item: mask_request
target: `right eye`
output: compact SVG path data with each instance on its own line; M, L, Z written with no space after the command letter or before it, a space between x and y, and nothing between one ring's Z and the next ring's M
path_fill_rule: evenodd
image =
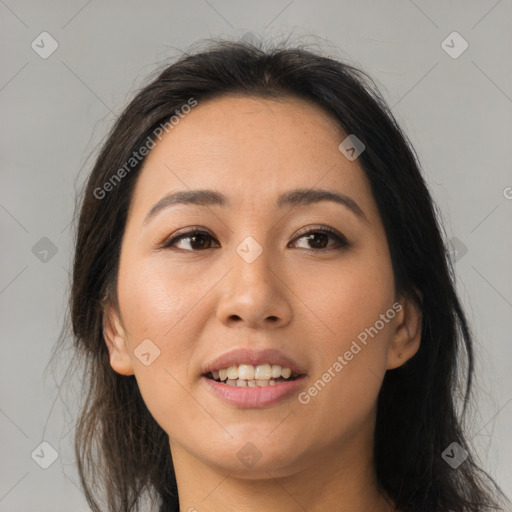
M207 232L200 230L192 230L173 237L163 244L163 249L180 250L186 252L198 252L202 250L212 248L208 242L215 239ZM182 248L174 249L177 245L177 244L187 240L192 249L184 249ZM196 248L193 247L195 244Z

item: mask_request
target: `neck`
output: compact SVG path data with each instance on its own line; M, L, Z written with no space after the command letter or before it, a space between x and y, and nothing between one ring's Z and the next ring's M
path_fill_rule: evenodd
M326 510L338 512L390 512L395 510L377 488L372 455L373 445L373 429L362 429L347 443L346 439L337 447L330 446L325 449L306 454L289 467L276 469L266 468L247 476L236 471L208 464L194 456L171 440L170 444L178 488L181 512L233 512L242 510L250 512L264 510L268 512L322 512Z

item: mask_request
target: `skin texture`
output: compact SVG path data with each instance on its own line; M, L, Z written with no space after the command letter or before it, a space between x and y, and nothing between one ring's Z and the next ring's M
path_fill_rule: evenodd
M198 512L255 511L393 511L376 488L372 455L377 397L386 371L401 365L418 352L422 317L411 301L395 295L392 266L385 233L368 182L357 160L350 162L337 148L346 135L331 117L318 107L295 97L273 100L232 95L199 104L151 151L138 178L123 239L117 289L119 311L108 307L103 323L112 369L123 375L134 375L151 415L169 435L182 512L194 507ZM210 391L201 376L203 365L219 355L236 348L276 348L295 360L308 372L300 391L305 391L346 352L357 335L374 324L398 300L402 308L308 404L300 404L296 394L269 407L249 410L226 403ZM276 196L293 188L322 188L349 195L364 212L365 220L344 206L330 201L277 209ZM175 205L160 211L146 225L143 221L154 204L170 192L210 188L228 196L229 206ZM320 235L318 246L299 229L316 230L322 225L330 226L344 235L350 245L339 247L336 239ZM197 226L211 234L198 242L186 237L170 248L161 248L174 232ZM235 250L248 235L254 238L264 250L254 262L246 263ZM160 355L147 367L132 352L147 338L160 350ZM250 440L262 456L252 468L245 467L236 454Z

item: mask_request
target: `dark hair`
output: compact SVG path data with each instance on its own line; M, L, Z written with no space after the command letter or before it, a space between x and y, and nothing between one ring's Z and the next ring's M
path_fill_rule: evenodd
M121 244L133 190L144 158L125 173L100 200L97 192L113 177L148 140L155 141L155 129L169 121L176 111L193 97L198 103L232 93L263 98L298 97L322 107L347 134L355 134L367 147L358 160L368 179L384 225L391 255L397 293L410 297L422 311L421 345L416 355L400 367L386 373L378 399L374 454L378 484L395 502L399 510L418 512L473 512L498 509L501 497L506 498L492 478L477 466L462 428L471 389L473 370L472 336L455 290L455 278L437 210L421 174L417 157L408 138L404 135L372 79L355 67L301 47L278 46L264 49L262 44L214 40L204 49L182 56L137 93L116 122L106 139L87 181L80 208L70 301L73 342L76 356L80 357L86 396L76 425L75 448L81 482L89 505L96 512L101 510L97 496L106 496L109 511L137 511L145 492L159 502L161 512L180 509L167 433L154 420L143 400L134 376L121 376L112 369L103 333L103 315L106 305L117 306L116 283ZM471 455L457 470L453 469L442 459L442 452L455 441ZM466 371L461 373L462 348L468 357ZM463 398L462 413L456 413L456 398ZM460 376L464 372L466 386L462 386Z

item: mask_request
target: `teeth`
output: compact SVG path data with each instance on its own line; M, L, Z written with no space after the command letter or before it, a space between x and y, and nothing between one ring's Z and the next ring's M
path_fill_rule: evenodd
M255 366L248 364L241 364L237 366L234 365L224 369L220 369L216 371L212 371L213 378L216 380L227 381L225 379L234 381L241 380L250 382L251 380L262 381L267 381L281 378L288 379L291 377L292 373L291 369L286 367L282 367L278 365L263 364Z
M292 374L292 369L278 365L263 364L255 366L248 364L241 364L237 366L234 365L224 369L215 370L211 372L214 379L218 381L222 381L228 385L242 387L262 387L276 384L290 378Z
M255 372L255 379L258 380L269 380L271 376L271 366L268 364L257 365Z
M282 370L286 370L286 368L282 369L281 366L277 365L272 365L271 370L271 377L273 378L277 378L281 377L282 373Z
M238 378L241 379L247 380L251 380L255 378L255 370L253 366L245 364L241 364L238 368Z
M227 375L228 379L238 379L238 367L234 366L232 366L227 368Z

